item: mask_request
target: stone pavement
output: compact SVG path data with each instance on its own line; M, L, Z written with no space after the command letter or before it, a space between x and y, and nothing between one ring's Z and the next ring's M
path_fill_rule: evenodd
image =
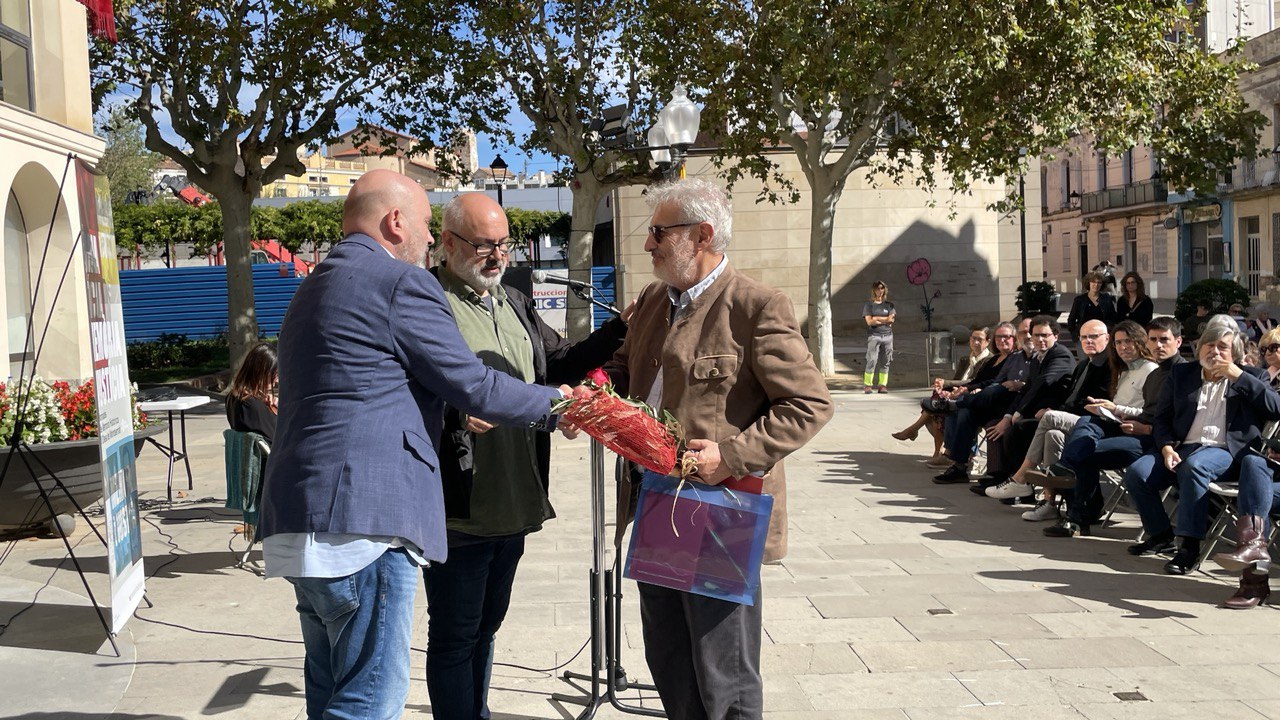
M1158 559L1129 557L1123 550L1138 526L1130 513L1092 539L1050 540L1013 510L954 486L935 486L921 462L927 440L902 444L888 435L914 418L920 393L906 391L880 397L838 392L836 418L813 443L789 462L791 552L783 564L764 568L766 718L936 719L941 718L1086 718L1091 719L1280 718L1280 615L1269 606L1240 614L1215 608L1234 583L1213 573L1165 577ZM221 408L190 420L197 488L171 507L147 501L143 523L151 609L141 609L122 634L122 659L103 649L96 621L82 605L83 589L55 539L20 541L0 566L0 625L44 587L37 604L0 636L0 718L302 718L300 637L290 587L232 567L243 541L231 533L239 518L222 509ZM553 499L560 516L531 538L518 577L510 615L499 637L491 703L496 719L574 717L578 707L549 699L552 693L574 691L551 667L587 668L586 655L575 655L587 639L586 581L590 560L586 442L558 439L553 468ZM646 679L633 584L626 583L624 664L633 675ZM144 500L163 499L163 459L151 448L140 459ZM105 559L82 527L75 536L96 591L105 596ZM414 653L414 679L405 718L429 717L421 654ZM425 646L425 607L420 597L415 647ZM600 718L625 717L607 708Z

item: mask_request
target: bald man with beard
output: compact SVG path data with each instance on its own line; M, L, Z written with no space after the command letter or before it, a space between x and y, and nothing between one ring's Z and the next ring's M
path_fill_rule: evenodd
M429 230L431 211L425 191L407 176L377 169L359 178L344 203L343 240L300 286L283 321L279 343L280 394L277 433L264 482L260 526L267 577L284 577L294 586L305 649L304 675L308 718L399 719L409 690L410 642L419 567L446 560L447 547L438 453L444 403L497 423L530 427L553 427L550 407L563 391L531 384L484 366L461 338L441 286L422 266L433 239Z

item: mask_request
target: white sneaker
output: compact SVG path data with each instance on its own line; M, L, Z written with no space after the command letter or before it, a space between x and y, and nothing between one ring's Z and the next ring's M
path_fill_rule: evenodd
M1005 499L1026 497L1034 493L1034 488L1026 484L1018 483L1011 479L1007 479L998 485L986 488L985 492L986 496L996 499Z
M1052 503L1042 500L1037 503L1034 509L1026 511L1022 514L1022 518L1027 521L1038 522L1060 519L1060 514L1056 503Z

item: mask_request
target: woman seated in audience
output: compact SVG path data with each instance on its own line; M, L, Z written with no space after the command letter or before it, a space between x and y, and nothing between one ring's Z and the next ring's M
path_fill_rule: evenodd
M1131 320L1145 328L1153 316L1153 301L1145 294L1145 283L1139 274L1132 271L1123 276L1121 283L1121 293L1116 306L1116 321Z
M250 349L233 379L226 399L226 411L229 424L232 429L242 432L254 432L263 436L269 444L273 441L277 415L277 396L278 378L277 355L273 345L266 343L261 343Z
M1280 390L1280 328L1273 328L1263 335L1259 343L1259 353L1263 361L1260 366L1266 371L1271 386L1275 389Z
M1265 305L1259 305L1255 310L1255 317L1248 321L1249 334L1252 339L1261 343L1263 337L1272 330L1277 328L1277 322L1269 317L1269 308Z
M975 380L979 373L993 356L991 339L988 327L972 327L969 337L969 354L959 360L954 379L935 378L934 383L935 396ZM942 440L942 415L932 410L930 404L933 396L922 401L922 411L916 421L903 430L892 434L894 438L906 441L917 440L919 428L925 427L934 440L933 460L941 456Z

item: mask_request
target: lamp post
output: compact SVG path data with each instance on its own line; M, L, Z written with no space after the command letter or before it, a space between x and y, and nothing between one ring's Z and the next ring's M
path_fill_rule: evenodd
M491 171L497 187L497 201L500 206L503 206L503 187L506 180L510 177L507 164L500 155L496 155L490 166Z
M1019 212L1021 259L1021 281L1024 286L1028 282L1027 263L1027 233L1026 222L1025 169L1020 168L1019 181L1020 213ZM1019 153L1022 158L1026 156L1027 150L1024 146Z
M700 121L700 111L696 105L688 99L685 87L682 83L677 83L673 91L671 99L660 111L657 120L648 132L647 136L649 152L654 163L667 168L668 179L674 180L684 177L684 164L687 152L697 138Z

